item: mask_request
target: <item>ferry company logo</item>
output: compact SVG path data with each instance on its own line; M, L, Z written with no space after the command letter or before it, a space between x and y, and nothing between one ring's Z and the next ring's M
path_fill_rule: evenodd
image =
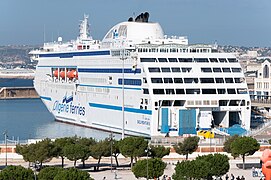
M59 113L64 112L68 113L73 114L84 116L85 114L85 108L84 106L80 106L80 104L76 105L73 104L73 95L72 95L68 97L67 96L66 94L63 98L62 102L59 102L58 100L54 102L53 109L53 111L57 111Z

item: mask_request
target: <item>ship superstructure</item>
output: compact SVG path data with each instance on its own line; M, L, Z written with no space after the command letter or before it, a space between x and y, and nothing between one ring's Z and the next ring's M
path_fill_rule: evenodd
M80 34L77 40L63 43L60 37L57 42L44 44L43 48L30 52L31 58L38 61L34 83L35 88L50 112L55 116L56 120L83 126L121 133L143 136L180 136L184 134L195 134L198 129L206 129L223 127L228 128L236 124L248 130L250 126L250 99L247 91L247 87L241 67L235 56L229 53L219 53L216 46L198 44L189 46L187 37L165 36L160 24L147 21L149 16L146 12L135 19L131 18L126 22L121 22L110 29L102 41L94 40L89 34L88 16L85 16L80 26Z

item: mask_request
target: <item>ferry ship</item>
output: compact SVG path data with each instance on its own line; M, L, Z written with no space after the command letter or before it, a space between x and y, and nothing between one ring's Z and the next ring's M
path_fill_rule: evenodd
M47 43L41 48L30 52L31 59L38 61L34 82L34 86L44 104L54 116L56 120L77 125L94 128L127 135L150 137L157 136L181 136L189 134L196 134L197 130L203 130L225 128L229 128L234 125L239 125L248 131L250 127L251 106L246 82L240 65L234 54L218 52L217 45L195 44L189 44L187 37L169 36L165 35L159 23L149 22L149 13L145 12L134 18L130 18L126 21L117 24L110 29L101 41L93 39L90 35L90 30L88 22L88 16L84 14L84 18L80 24L80 33L76 40L64 42L60 36L56 42Z

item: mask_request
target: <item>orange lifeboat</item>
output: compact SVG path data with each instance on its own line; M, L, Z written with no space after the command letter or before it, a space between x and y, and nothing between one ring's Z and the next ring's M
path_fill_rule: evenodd
M61 71L60 74L60 76L63 80L65 77L65 71Z
M70 79L77 78L78 77L77 72L78 71L72 70L67 73L67 77Z
M56 77L58 77L59 71L58 70L54 70L53 72L53 76Z

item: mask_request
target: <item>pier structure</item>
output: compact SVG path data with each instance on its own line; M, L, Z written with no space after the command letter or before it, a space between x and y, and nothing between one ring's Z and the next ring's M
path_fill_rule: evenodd
M0 99L12 99L29 98L39 98L39 96L34 88L35 87L2 87L0 90Z

